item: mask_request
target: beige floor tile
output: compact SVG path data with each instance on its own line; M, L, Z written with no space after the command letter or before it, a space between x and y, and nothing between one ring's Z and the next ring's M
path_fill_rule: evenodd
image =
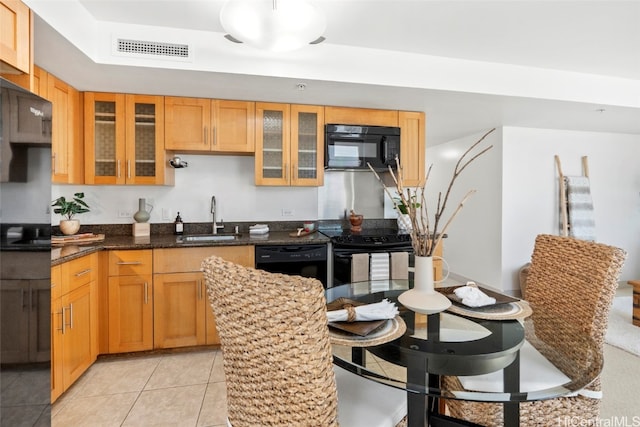
M115 394L101 396L95 396L83 398L77 398L66 402L56 413L52 414L51 427L101 427L120 426L136 401L139 394L138 392Z
M154 356L152 357L138 357L126 359L110 359L98 362L93 365L90 370L91 372L83 382L79 383L72 394L73 398L82 398L92 396L142 391L152 375L158 369L163 357Z
M178 354L165 355L160 362L158 366L145 387L145 390L149 390L187 385L200 384L206 384L209 379L215 357L215 350L208 350L210 351L193 352Z
M213 382L208 385L200 414L198 419L197 426L199 427L218 426L226 424L227 411L226 396L226 387L224 382Z
M218 382L224 382L225 378L222 353L219 349L216 353L211 372L209 379L209 383Z
M143 391L122 425L135 427L146 426L169 426L174 427L187 426L192 427L196 425L207 386L206 384L194 385Z

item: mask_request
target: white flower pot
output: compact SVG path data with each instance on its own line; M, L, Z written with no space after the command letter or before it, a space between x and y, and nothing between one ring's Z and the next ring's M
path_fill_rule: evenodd
M398 230L404 233L409 233L412 231L412 227L411 220L409 214L403 214L399 213L397 218L397 222Z
M67 235L73 235L77 233L79 231L80 227L80 221L76 219L73 219L69 220L61 220L59 224L60 231L64 234Z

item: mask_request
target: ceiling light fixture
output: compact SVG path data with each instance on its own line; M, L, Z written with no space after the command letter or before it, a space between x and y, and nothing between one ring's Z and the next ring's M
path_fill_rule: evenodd
M223 27L228 33L225 38L236 43L246 43L257 48L280 52L296 50L308 44L317 44L325 40L322 34L326 27L326 21L324 15L312 4L306 0L228 0L223 7L220 14L220 20Z

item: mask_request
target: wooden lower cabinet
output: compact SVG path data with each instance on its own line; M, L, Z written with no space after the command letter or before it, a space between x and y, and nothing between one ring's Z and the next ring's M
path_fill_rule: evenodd
M94 283L83 286L62 297L63 346L63 384L68 387L75 382L80 376L95 360L95 355L92 354L91 337L91 313L92 309L91 298L91 289Z
M51 319L50 323L51 351L51 365L50 372L51 376L50 380L51 384L51 401L53 402L63 393L64 389L62 374L63 369L62 336L60 332L62 329L62 311L61 288L62 284L61 267L59 264L51 268Z
M154 277L154 336L155 348L169 348L202 345L206 344L206 335L205 312L207 308L203 277L202 273L198 272L183 273L157 274Z
M51 268L52 286L51 316L51 397L52 403L79 378L96 360L98 351L97 340L97 254L94 253Z
M214 315L208 301L203 274L200 270L202 261L210 255L214 255L242 265L254 267L255 261L254 246L215 247L154 249L154 348L165 348L219 344Z
M108 349L109 353L150 350L153 348L153 330L154 324L153 299L152 250L117 250L109 252L108 303Z
M153 284L151 275L139 276L109 277L109 312L108 316L109 322L109 353L116 353L149 350L153 348Z

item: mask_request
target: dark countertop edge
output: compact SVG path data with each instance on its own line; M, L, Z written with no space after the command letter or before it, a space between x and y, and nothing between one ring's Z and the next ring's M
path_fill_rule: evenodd
M104 250L138 250L149 249L206 247L262 245L294 245L327 244L331 239L318 232L302 237L293 237L289 236L290 231L275 231L259 236L251 236L247 233L243 233L237 240L194 242L182 243L177 241L178 235L154 235L142 237L126 236L107 236L104 241L83 245L69 245L52 247L51 254L51 265L54 266L96 252Z

